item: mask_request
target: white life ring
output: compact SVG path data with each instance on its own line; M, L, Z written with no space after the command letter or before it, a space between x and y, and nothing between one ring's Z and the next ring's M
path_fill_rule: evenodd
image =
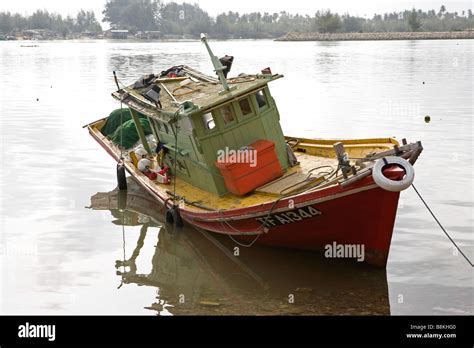
M412 165L406 160L402 158L398 157L390 156L377 160L372 170L372 175L374 180L377 185L385 190L392 192L398 192L402 191L406 189L413 183L414 179L414 170ZM388 165L397 165L403 168L405 172L405 176L402 180L396 181L392 180L388 178L383 175L383 169Z

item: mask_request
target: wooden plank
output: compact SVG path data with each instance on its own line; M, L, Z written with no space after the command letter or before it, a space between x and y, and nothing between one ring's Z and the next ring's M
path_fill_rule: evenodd
M130 108L132 118L136 127L139 137L146 151L151 155L152 153L144 132L143 128L139 122L139 118L135 110L131 109Z
M168 89L163 83L160 83L160 85L165 91L172 99L174 102L179 104L179 103L176 99L175 97Z
M277 195L285 195L299 190L321 179L317 177L311 177L309 173L303 172L292 172L263 186L259 187L255 191L259 193L263 193Z
M160 140L157 129L156 130L155 120L149 117L146 118L148 119L151 129L156 141L159 142Z

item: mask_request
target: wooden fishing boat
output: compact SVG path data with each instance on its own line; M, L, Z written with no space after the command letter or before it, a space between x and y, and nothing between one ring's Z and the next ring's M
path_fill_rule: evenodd
M365 253L364 262L385 268L389 251L400 192L410 186L414 178L413 166L422 150L421 142L407 144L404 138L401 144L392 138L345 140L322 140L285 136L279 122L280 117L276 103L267 84L283 77L266 68L259 74L227 78L233 58L227 56L220 59L214 56L204 35L202 39L208 51L219 79L205 75L185 65L173 67L157 75L144 76L132 85L118 89L111 95L121 103L121 109L113 115L116 123L118 113L121 119L113 137L103 133L112 124L112 115L87 125L90 134L118 163L119 188L126 189L124 170L131 175L168 210L167 221L179 225L184 221L198 228L230 236L237 245L249 247L255 243L269 246L326 251L329 245L346 246L363 245ZM123 140L123 114L129 112L140 143L137 148L125 146ZM149 126L150 136L146 134L144 122Z

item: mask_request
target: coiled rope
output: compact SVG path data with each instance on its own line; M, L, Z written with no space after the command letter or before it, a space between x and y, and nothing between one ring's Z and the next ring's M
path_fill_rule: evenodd
M257 236L248 244L244 244L234 239L232 235L228 233L227 236L235 243L240 246L248 248L253 246L262 234L266 232L265 227L266 229L267 222L276 206L284 197L284 195L273 202L272 206L268 213L267 213L263 222L254 232ZM224 218L223 214L223 210L219 210L219 214L221 226L224 227L224 223L232 230L239 235L246 235L244 233L233 226Z

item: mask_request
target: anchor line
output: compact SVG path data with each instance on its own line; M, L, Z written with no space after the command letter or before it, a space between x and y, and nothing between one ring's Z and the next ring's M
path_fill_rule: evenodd
M463 252L457 244L448 233L446 230L437 218L426 202L413 184L411 185L425 206L439 226L446 235L448 238L465 259L471 266L472 267L474 267L473 263L470 260Z
M266 216L263 222L254 232L256 232L256 237L248 244L244 244L237 241L231 234L227 234L230 239L235 243L240 246L248 248L252 247L257 241L262 234L267 233L265 230L267 223L267 221L270 217L277 204L285 197L283 196L274 201L274 202ZM233 226L224 218L223 214L223 210L219 209L219 214L221 226L224 227L224 223L230 228L241 235L244 235L244 233Z
M123 149L123 99L121 99L120 102L120 120L121 124L120 129L120 160L123 165L124 160Z
M120 147L119 145L120 151L120 159L122 165L124 162L124 157L123 152L124 154L123 147L123 127L121 127L120 130ZM123 95L120 100L120 124L123 125L123 105L124 95ZM116 74L116 71L113 71L114 79L118 89L119 92L120 90L120 85L122 85L122 88L126 88L125 87L119 80Z
M124 227L125 222L124 217L124 211L122 211L122 230L123 248L123 255L124 263L123 272L125 273L126 269L125 271L126 252L125 229L125 225Z
M122 226L122 232L123 250L123 261L122 265L123 273L124 275L126 271L125 260L126 262L126 254L125 235L125 223L124 216L125 211L123 210L121 210L121 214L122 222L121 220ZM121 283L118 287L119 290L123 285L124 283L124 279L122 275Z
M174 167L173 192L173 206L176 207L176 194L177 174L177 166L178 146L178 129L179 127L178 122L178 118L180 110L179 108L178 110L175 114L175 121L176 119L175 126L175 133L174 131L175 139L175 147L174 152L175 150L174 157Z

